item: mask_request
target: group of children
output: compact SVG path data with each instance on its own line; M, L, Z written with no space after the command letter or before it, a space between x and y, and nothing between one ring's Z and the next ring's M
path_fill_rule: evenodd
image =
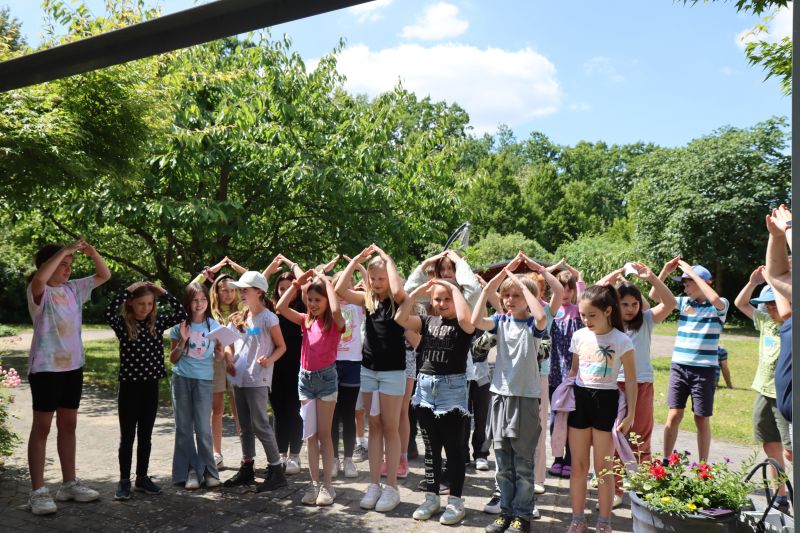
M544 432L549 428L555 459L549 473L569 478L573 512L569 533L586 532L586 482L591 462L600 478L598 532L610 531L610 510L621 502L621 487L608 472L615 451L628 459L627 433L637 433L638 460L650 460L653 423L653 367L650 361L651 330L678 306L680 317L669 387L669 417L665 432L664 455L671 453L688 395L692 397L701 461L708 457L713 394L708 385L728 304L711 289L709 271L676 258L665 265L658 277L642 263L630 263L587 288L579 272L562 260L546 269L521 252L488 283L477 277L458 254L446 251L423 262L404 284L390 255L374 244L367 247L332 278L327 275L339 260L306 272L279 254L263 273L245 270L227 257L187 285L182 302L153 283L135 283L110 300L105 317L120 341L119 403L120 441L120 479L115 498L128 499L132 489L154 494L161 490L148 476L151 434L157 411L159 379L166 377L162 337L169 329L175 435L172 481L191 489L220 486L221 424L225 390L231 392L242 454L238 472L223 484L233 486L255 482L256 437L267 457L267 474L258 492L287 486L286 475L300 471L302 439L307 441L311 482L302 498L303 504L329 506L337 497L331 480L342 470L347 478L358 475L353 462L358 426L369 413L369 482L359 506L386 513L401 503L396 480L408 473L409 402L425 444L425 498L412 517L425 521L441 511L440 492L450 491L440 523L457 525L465 516L463 489L472 417L475 467L488 470L488 445L495 447L497 493L484 509L500 516L485 528L489 532L526 532L536 514L534 494L544 492ZM74 474L74 430L82 382L81 305L110 274L100 255L84 241L64 247L49 246L40 250L27 295L34 326L29 379L34 400L34 418L29 447L33 513L44 514L57 510L43 481L44 445L54 411L58 413L59 451L65 481L55 499L90 501L99 493L81 484ZM84 251L96 264L95 276L69 281L72 255ZM686 297L674 297L663 281L679 267ZM652 285L652 307L626 274ZM136 477L132 488L130 481L134 437L138 438ZM489 345L496 346L494 373L490 375L486 352ZM765 314L748 309L763 331L767 330ZM339 424L343 427L344 459L338 460ZM226 265L240 273L239 280L218 273ZM746 301L759 279L756 274L742 294ZM169 312L157 309L158 298L167 302ZM268 277L277 276L270 299ZM769 399L768 382L759 391ZM268 419L268 403L272 408L274 427ZM218 334L226 326L234 337ZM522 265L530 274L515 274Z

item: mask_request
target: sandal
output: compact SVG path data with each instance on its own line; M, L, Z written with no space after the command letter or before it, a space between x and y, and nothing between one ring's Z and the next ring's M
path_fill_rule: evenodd
M561 474L560 474L562 478L569 479L571 476L571 466L569 465L563 465L561 470Z
M548 470L549 474L556 477L560 477L562 474L563 463L555 462Z

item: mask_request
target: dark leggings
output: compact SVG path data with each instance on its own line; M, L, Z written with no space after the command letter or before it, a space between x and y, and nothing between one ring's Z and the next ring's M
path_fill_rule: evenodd
M430 408L417 406L416 411L423 440L425 444L425 473L427 484L426 492L438 494L442 467L442 449L444 448L447 458L447 472L451 496L461 497L465 478L465 460L463 454L463 443L466 417L463 412L455 409L437 417Z
M554 463L569 466L571 466L571 456L570 447L567 439L565 439L565 452L563 456L554 458ZM551 438L553 433L554 425L554 412L551 412L551 417L549 423L549 427ZM549 397L552 406L552 397L557 387L550 385L549 388Z
M278 449L281 454L290 453L294 455L299 454L302 448L302 439L303 425L300 413L300 404L297 386L298 376L295 372L293 378L285 373L275 373L269 397L274 417L274 428Z
M472 442L473 458L475 459L488 457L488 451L486 427L491 401L490 382L480 386L476 381L470 380L468 384L469 395L468 396L468 407L473 419L465 417L464 451L465 457L465 463L469 458L469 446L470 430L472 430ZM472 423L474 419L474 428L472 429Z
M332 440L334 448L334 457L338 458L339 452L339 425L341 422L342 427L343 445L345 458L352 458L355 445L356 434L355 415L355 408L360 390L360 386L348 386L339 384L338 389L338 395L333 417L332 430Z
M157 413L159 393L159 383L157 379L140 382L120 382L118 397L118 416L121 436L118 454L120 469L120 479L126 480L130 479L134 438L138 438L136 473L137 477L143 477L147 475L151 450L151 437Z
M416 439L418 431L418 422L416 412L416 408L411 402L411 398L409 401L408 417L410 426L409 441L409 448L416 445ZM412 389L412 394L412 399L416 388L416 381L415 379Z

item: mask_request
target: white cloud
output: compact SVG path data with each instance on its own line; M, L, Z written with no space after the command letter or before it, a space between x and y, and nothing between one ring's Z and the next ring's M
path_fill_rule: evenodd
M344 49L338 58L338 70L347 77L345 87L352 93L365 93L372 97L393 89L398 82L421 98L428 96L435 100L457 103L469 113L472 125L478 133L493 132L500 122L512 126L558 111L562 97L562 91L557 79L555 66L545 57L530 48L512 51L495 48L480 49L473 46L457 44L444 44L427 47L411 44L373 51L367 45L359 44ZM309 62L310 67L317 62Z
M383 17L382 10L392 4L393 0L375 0L354 6L347 10L353 15L354 15L359 23L375 22Z
M422 15L414 25L405 26L402 30L401 37L408 39L437 40L455 37L464 33L469 28L469 22L459 18L459 8L451 3L440 2L426 7Z
M793 1L786 7L781 7L775 10L767 24L767 32L754 35L751 28L743 29L736 37L736 43L739 48L744 49L747 43L756 41L777 42L781 40L785 37L792 37Z
M569 110L573 112L587 112L592 110L591 104L584 102L574 103L569 106Z
M617 62L610 58L601 56L597 56L592 58L584 64L584 72L586 76L593 77L600 77L605 78L614 83L622 83L625 79L624 75L617 70Z

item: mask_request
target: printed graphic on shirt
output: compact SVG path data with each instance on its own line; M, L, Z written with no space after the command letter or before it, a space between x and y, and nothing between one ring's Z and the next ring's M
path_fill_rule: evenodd
M422 352L422 358L425 362L448 364L448 354L452 354L455 344L456 338L454 334L456 328L452 325L441 324L437 325L430 324L426 333L430 336L426 340L424 348Z
M207 351L210 342L206 337L206 332L192 329L187 343L187 356L197 359L203 359Z
M349 306L345 306L341 311L343 317L345 321L345 331L342 333L340 343L348 343L352 339L353 333L352 327L355 313L353 309Z
M590 383L607 381L606 378L613 373L614 359L616 355L615 349L611 345L593 344L595 345L587 344L581 347L580 360L581 371L584 381Z

